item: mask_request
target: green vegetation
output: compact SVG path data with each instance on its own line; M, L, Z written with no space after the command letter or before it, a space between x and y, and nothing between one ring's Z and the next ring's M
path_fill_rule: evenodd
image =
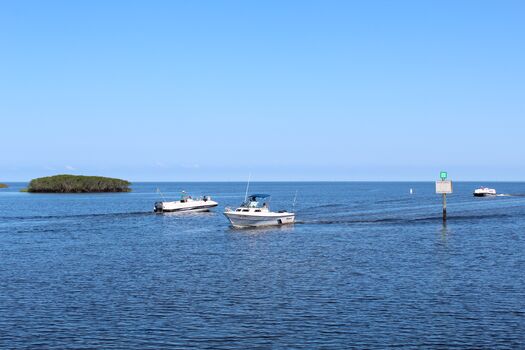
M56 176L44 177L31 180L27 189L27 192L49 193L79 193L102 192L128 192L132 190L129 188L130 182L124 180L112 178L93 176L61 175L54 175Z
M8 186L8 185L0 183L0 188L7 188Z

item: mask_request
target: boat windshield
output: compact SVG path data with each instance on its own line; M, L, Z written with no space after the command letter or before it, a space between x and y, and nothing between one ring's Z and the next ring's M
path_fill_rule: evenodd
M183 202L187 202L188 199L192 199L193 198L184 191L182 191L181 194L180 201Z

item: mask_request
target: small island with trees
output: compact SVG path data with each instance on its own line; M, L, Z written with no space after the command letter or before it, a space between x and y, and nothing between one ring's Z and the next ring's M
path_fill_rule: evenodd
M0 188L8 188L9 186L5 184L1 183L0 184Z
M125 180L104 177L94 176L66 175L56 175L54 176L44 177L31 180L27 189L23 190L24 192L39 193L87 193L110 192L128 192L132 191L129 187L131 183Z

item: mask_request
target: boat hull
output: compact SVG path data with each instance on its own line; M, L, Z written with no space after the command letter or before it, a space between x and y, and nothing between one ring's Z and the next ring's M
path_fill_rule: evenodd
M473 195L476 197L489 197L496 196L496 194L486 193L474 193Z
M161 202L160 205L156 204L154 208L154 212L158 213L179 212L206 212L211 210L219 204L214 202L212 203L203 204L183 205L173 205L165 204Z
M250 227L273 226L284 225L289 224L293 224L295 220L295 214L291 213L281 213L274 215L246 215L240 214L233 212L225 212L224 214L228 219L233 227L242 228Z

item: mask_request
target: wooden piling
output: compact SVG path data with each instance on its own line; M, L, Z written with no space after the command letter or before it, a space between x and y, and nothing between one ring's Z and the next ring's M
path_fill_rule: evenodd
M447 208L446 197L446 193L443 193L443 221L446 221L447 219Z

